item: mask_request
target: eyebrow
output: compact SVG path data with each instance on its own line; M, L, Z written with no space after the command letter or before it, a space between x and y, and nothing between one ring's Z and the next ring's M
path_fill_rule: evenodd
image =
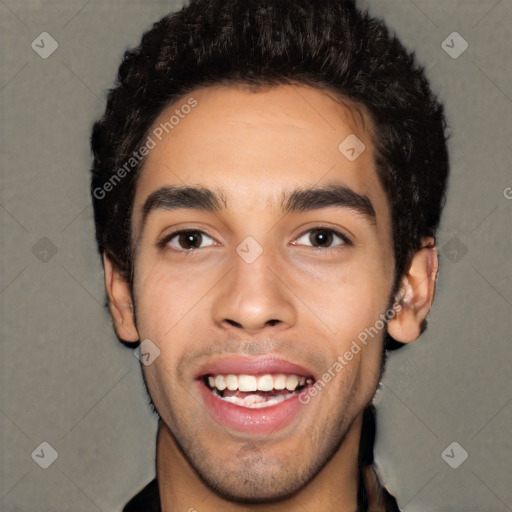
M339 207L351 210L356 213L362 215L370 224L375 225L376 221L376 213L371 201L368 196L356 192L347 186L338 184L328 184L311 188L298 188L283 194L281 202L281 208L284 213L302 212L330 207ZM150 194L145 201L141 208L142 219L141 232L150 213L159 209L167 210L186 209L192 209L210 212L219 212L227 206L226 195L222 190L214 191L204 187L180 186L173 185L160 188Z
M141 232L143 228L148 216L152 211L160 209L166 210L187 209L193 209L211 212L217 212L226 207L226 201L222 191L216 192L204 187L178 186L167 186L158 189L148 196L141 208L142 220Z
M329 207L339 207L351 210L365 217L368 222L374 225L376 222L376 213L372 203L368 196L356 192L352 189L344 185L336 184L327 184L319 187L296 189L284 196L282 202L283 211L287 213L314 210Z

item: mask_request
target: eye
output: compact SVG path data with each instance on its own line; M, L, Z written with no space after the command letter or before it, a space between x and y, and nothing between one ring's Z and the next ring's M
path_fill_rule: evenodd
M182 230L170 234L163 239L159 244L162 247L168 245L178 250L185 250L189 251L205 247L201 245L206 239L213 242L213 239L200 230ZM214 244L209 244L205 246L209 246Z
M352 245L352 243L346 236L339 232L329 228L320 227L309 230L296 240L304 245L304 240L309 243L314 247L322 249L326 249L333 248L332 243L338 240L341 242L334 246Z

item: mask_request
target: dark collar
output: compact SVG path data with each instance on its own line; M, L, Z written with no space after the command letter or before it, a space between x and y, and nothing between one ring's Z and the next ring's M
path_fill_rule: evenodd
M125 505L122 512L161 512L161 507L158 484L156 478L155 478L150 482Z

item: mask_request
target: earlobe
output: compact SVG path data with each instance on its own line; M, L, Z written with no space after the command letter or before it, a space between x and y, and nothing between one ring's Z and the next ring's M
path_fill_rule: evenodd
M127 342L139 341L139 336L135 324L130 289L129 284L126 280L115 267L109 258L103 253L104 270L105 274L105 283L106 291L108 296L109 308L113 321L116 333L119 338Z
M409 343L417 339L421 334L423 324L433 304L438 270L438 256L435 241L432 237L427 237L422 240L422 247L413 257L409 268L402 280L402 286L395 305L396 315L388 323L388 334L400 343Z

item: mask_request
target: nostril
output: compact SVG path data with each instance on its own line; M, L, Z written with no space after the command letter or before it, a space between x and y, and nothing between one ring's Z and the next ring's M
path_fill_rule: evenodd
M241 328L242 326L241 324L235 321L230 319L228 319L224 320L230 324L230 325Z
M266 322L270 325L273 326L278 323L279 323L279 320L273 319Z

